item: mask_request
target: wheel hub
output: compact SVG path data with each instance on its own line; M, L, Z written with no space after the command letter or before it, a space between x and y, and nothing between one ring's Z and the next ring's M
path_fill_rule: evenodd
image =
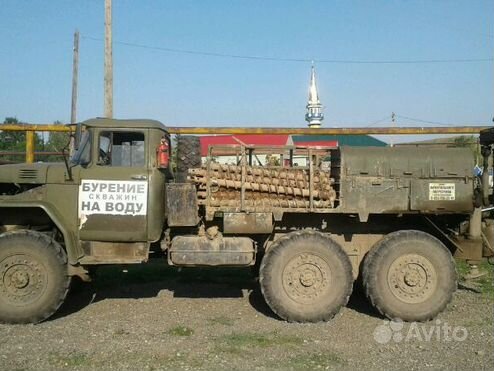
M18 289L21 289L25 287L29 284L29 276L27 272L23 270L17 270L12 274L11 278L11 282L14 287Z
M329 289L331 277L331 272L328 263L323 259L316 255L310 254L300 254L292 259L286 266L283 273L283 285L286 292L293 300L303 304L309 304L315 301Z
M47 286L47 277L45 267L40 263L31 257L23 254L13 255L4 258L0 263L0 292L1 300L5 300L11 304L22 306L34 302L40 297Z
M317 272L314 272L311 268L307 268L304 272L300 274L300 282L303 286L308 287L312 286L316 283L317 279L316 276Z
M419 303L424 301L432 295L435 289L437 282L437 274L432 264L429 260L422 256L414 254L407 254L399 257L392 263L388 272L388 282L391 292L399 299L408 303Z

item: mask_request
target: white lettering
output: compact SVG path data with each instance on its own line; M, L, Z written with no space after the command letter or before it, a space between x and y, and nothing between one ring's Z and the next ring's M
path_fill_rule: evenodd
M83 214L86 216L93 214L122 215L134 216L139 215L146 215L147 211L147 194L148 186L146 181L117 181L95 180L82 180L79 190L79 217Z

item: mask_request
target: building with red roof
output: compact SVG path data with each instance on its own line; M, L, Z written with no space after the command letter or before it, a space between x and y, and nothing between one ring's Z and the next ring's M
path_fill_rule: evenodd
M247 145L263 146L267 147L274 146L279 146L294 145L290 135L254 135L245 134L241 135L228 135L206 136L200 136L201 154L202 158L208 156L208 148L211 146ZM231 155L233 152L226 149L221 152L221 148L214 152L214 156Z

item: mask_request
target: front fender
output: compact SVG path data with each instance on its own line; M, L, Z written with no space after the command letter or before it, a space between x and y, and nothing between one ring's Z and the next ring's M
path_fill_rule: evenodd
M0 205L0 209L8 209L37 208L42 209L63 235L65 247L68 257L69 264L76 264L78 261L84 254L77 242L75 235L69 230L63 222L63 218L59 214L51 205L40 201L18 202L14 202L2 201Z

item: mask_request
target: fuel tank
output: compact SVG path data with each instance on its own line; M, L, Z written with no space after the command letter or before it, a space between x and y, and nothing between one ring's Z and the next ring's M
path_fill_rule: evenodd
M218 235L217 237L211 238L204 236L177 236L172 239L171 246L168 250L168 261L170 265L185 266L249 266L255 264L255 245L252 239L245 237L225 237Z

